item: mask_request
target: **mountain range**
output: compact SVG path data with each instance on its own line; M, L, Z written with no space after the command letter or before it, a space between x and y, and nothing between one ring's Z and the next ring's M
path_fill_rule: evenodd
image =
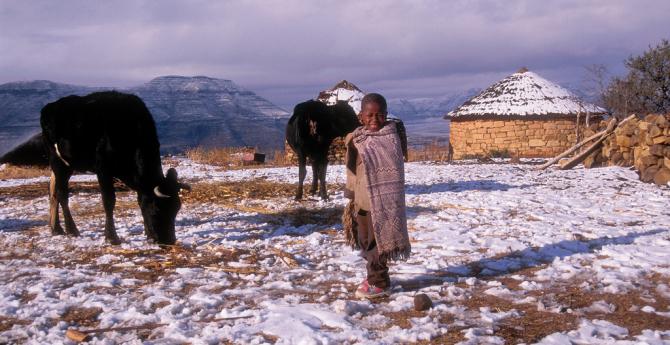
M186 149L196 147L254 146L263 149L275 149L283 147L284 128L290 113L230 80L206 77L162 76L139 86L115 90L135 94L144 100L155 119L162 150L166 153L182 152ZM111 88L72 85L43 80L0 84L0 154L4 153L40 131L39 116L41 108L48 103L68 95L84 95L92 92L115 89ZM436 98L390 99L389 105L392 115L403 119L408 127L412 142L427 142L437 138L441 140L448 138L448 123L440 117L476 94L478 90L472 89ZM360 110L360 100L366 94L353 84L344 79L331 88L321 91L315 98L327 103L333 103L338 100L347 100L356 110Z
M278 148L283 145L284 126L289 117L289 113L254 93L241 87L230 80L203 77L164 76L156 78L145 84L135 87L116 90L135 94L143 99L155 119L162 150L166 152L179 152L192 147L253 146L266 149ZM0 155L40 131L39 120L40 109L45 105L67 95L84 95L92 92L113 89L111 88L78 86L39 80L26 82L13 82L0 85Z
M392 99L388 103L389 111L394 115L406 121L420 120L424 120L428 118L442 118L444 114L456 108L476 95L482 90L477 88L472 88L466 90L452 93L437 97L429 98Z

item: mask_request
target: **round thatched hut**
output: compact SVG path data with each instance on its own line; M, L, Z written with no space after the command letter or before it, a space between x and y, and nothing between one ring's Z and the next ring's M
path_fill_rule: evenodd
M361 111L361 102L366 93L362 91L355 85L346 80L342 80L331 88L320 92L316 100L320 101L329 105L333 105L339 101L347 101L357 114Z
M456 109L448 113L445 118L450 120L450 143L453 150L453 159L459 159L480 156L508 155L522 157L548 157L557 155L575 144L579 134L578 130L584 126L599 120L606 110L595 105L584 102L567 90L523 68L517 72L494 84Z
M346 101L354 110L358 114L361 108L361 102L366 93L361 90L354 84L346 80L342 80L329 89L321 91L315 100L322 102L328 105L333 105L340 101ZM346 150L343 137L337 137L333 142L330 147L328 156L329 162L334 164L343 163ZM285 159L293 164L297 164L297 157L289 145L285 141Z

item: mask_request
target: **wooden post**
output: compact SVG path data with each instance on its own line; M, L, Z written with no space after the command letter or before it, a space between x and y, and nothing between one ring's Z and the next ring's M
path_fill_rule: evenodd
M584 151L579 154L573 158L564 165L559 168L562 170L566 170L572 168L581 162L587 157L601 147L603 142L607 137L609 135L602 135L599 139Z
M579 110L577 114L576 127L576 143L579 143L580 141L580 124L581 110L581 106L580 108L580 112Z
M553 164L557 162L562 158L566 157L574 152L589 142L597 138L600 143L607 137L612 134L617 127L622 125L632 119L636 117L636 115L632 115L617 123L617 119L615 118L612 119L605 130L597 133L582 141L565 151L559 155L553 158L546 163L535 169L537 170L541 170L545 169ZM587 151L595 148L593 147L598 145L598 142L597 142L587 149ZM577 161L577 164L587 157L589 155L586 155L581 158L582 159ZM582 156L580 153L576 158ZM572 163L575 159L571 160Z

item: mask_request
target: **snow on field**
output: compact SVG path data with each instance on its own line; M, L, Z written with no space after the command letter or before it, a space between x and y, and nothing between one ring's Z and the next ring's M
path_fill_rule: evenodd
M133 193L119 192L115 217L119 234L125 241L119 248L104 244L101 230L105 223L96 190L82 189L70 197L75 219L82 234L80 238L50 237L46 224L48 209L47 196L21 191L45 187L45 179L0 180L0 276L0 343L67 343L66 330L153 325L139 330L105 332L94 336L92 343L214 344L224 342L259 344L424 343L498 344L511 343L572 344L670 344L670 190L639 182L634 172L624 168L533 171L531 165L493 164L445 165L415 162L406 165L408 218L414 252L409 260L392 265L393 295L378 301L354 300L352 291L364 278L364 262L344 243L338 218L346 201L336 187L345 181L342 166L328 167L331 201L292 201L296 168L226 170L181 159L170 162L194 188L192 198L186 196L177 220L178 248L162 249L147 243ZM277 190L262 197L238 197L213 189L261 182ZM433 308L425 312L414 311L413 296L425 292L433 301ZM91 184L92 176L83 176L78 182Z

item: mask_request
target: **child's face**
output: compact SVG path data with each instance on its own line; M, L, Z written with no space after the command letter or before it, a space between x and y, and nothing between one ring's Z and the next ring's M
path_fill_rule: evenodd
M386 120L387 113L381 112L379 104L372 102L367 102L361 111L360 116L360 120L366 130L375 132L380 130L383 126Z

